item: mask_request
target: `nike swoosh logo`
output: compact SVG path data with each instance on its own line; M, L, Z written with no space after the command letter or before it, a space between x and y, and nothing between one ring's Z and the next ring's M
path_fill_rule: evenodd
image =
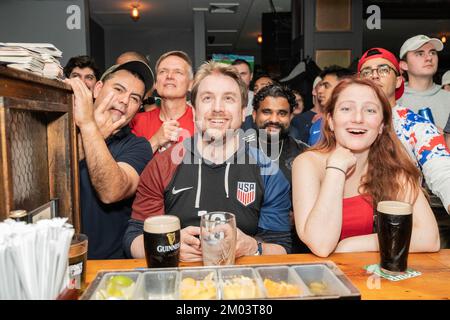
M172 192L173 196L174 195L179 193L193 188L193 187L182 188L177 190L176 191L175 187L173 187Z

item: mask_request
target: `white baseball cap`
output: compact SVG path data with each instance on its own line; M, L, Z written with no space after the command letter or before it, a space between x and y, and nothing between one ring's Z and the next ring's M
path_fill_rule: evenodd
M404 59L403 58L407 53L407 52L416 50L425 44L429 42L432 44L437 51L442 51L444 46L440 39L435 38L431 38L425 35L417 35L415 36L410 38L405 41L401 47L400 52L400 59Z
M323 79L319 76L317 76L314 81L313 84L313 90L322 80Z
M450 84L450 70L449 70L447 71L446 71L442 77L441 84L441 86L443 86L447 84Z

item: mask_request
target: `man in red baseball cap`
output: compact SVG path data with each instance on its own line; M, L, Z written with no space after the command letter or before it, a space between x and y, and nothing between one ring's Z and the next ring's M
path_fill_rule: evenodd
M421 169L427 184L434 194L440 197L447 211L450 212L450 153L446 148L443 135L439 133L437 127L426 119L415 113L410 109L399 106L396 101L401 97L404 91L404 80L400 73L399 63L394 54L387 50L382 48L372 48L365 52L359 61L358 66L358 77L370 79L380 86L386 95L392 107L393 124L396 134L403 144L411 158Z
M399 63L394 54L389 51L382 48L372 48L365 52L358 63L358 71L361 78L370 78L373 80L378 80L377 84L381 86L389 98L394 100L389 102L395 105L395 101L401 97L404 91L404 80L400 73ZM379 81L382 77L383 81ZM385 85L384 82L388 82Z

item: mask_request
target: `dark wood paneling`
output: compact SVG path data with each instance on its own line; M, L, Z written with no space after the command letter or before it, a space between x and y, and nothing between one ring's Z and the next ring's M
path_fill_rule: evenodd
M54 198L59 198L58 216L68 217L78 233L80 231L78 166L76 130L72 114L72 91L67 85L60 81L43 78L26 72L0 67L0 221L6 218L11 210L18 209L32 210Z

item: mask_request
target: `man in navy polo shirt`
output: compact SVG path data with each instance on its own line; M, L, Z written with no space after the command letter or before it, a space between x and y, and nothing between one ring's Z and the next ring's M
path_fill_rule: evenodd
M153 75L149 66L139 61L132 61L119 65L115 65L108 69L95 85L92 94L81 80L76 78L66 80L72 87L75 97L73 111L74 119L79 131L78 139L79 143L80 200L82 221L82 232L88 235L88 259L109 259L125 257L122 245L122 240L131 212L131 206L139 180L139 175L151 158L151 146L145 138L139 138L132 134L128 124L140 107L144 93L153 86ZM95 102L91 101L93 95Z

